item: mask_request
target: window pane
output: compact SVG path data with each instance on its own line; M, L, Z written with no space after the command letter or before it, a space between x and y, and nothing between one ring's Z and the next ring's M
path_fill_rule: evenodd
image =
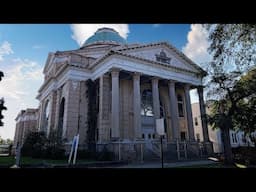
M182 103L178 103L178 107L179 117L184 117L183 108L183 104Z

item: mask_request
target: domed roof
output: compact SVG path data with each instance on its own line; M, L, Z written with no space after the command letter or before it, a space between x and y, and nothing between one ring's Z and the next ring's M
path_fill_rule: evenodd
M103 43L118 44L122 44L126 43L125 39L120 36L118 32L111 28L99 28L92 36L88 38L82 46L82 47L86 46L90 44L99 43Z

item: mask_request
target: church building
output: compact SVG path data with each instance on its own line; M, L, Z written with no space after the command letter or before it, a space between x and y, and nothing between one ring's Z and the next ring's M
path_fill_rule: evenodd
M156 119L164 118L165 135L163 137L163 148L167 159L180 159L182 149L186 148L186 156L192 158L201 154L200 150L202 145L206 154L212 154L212 144L209 140L203 96L202 78L208 74L180 51L167 42L158 42L146 44L129 44L114 30L110 28L100 28L89 38L85 42L79 49L49 53L44 69L44 81L39 90L37 98L40 102L38 110L38 131L44 131L47 135L55 129L70 151L73 136L79 134L79 149L102 151L107 150L113 152L117 159L149 159L160 155L160 137L156 131ZM200 109L202 124L203 142L199 143L195 138L190 97L190 89L197 89L199 97Z

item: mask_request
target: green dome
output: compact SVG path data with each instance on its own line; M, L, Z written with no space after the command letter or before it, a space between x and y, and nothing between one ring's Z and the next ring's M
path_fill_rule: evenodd
M103 43L124 44L126 43L125 39L120 36L118 32L111 28L101 28L97 30L94 35L88 38L82 46L82 47L86 46L90 44L97 43Z

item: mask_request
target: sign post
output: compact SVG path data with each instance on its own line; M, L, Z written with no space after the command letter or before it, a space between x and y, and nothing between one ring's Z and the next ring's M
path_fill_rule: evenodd
M76 162L77 153L79 140L79 133L76 137L76 142L74 147L75 147L74 153L73 164L77 163Z
M164 135L165 135L164 124L164 119L162 118L160 119L156 119L156 130L159 135L160 135L161 149L161 160L162 168L164 168L163 155L163 146L162 142L163 144L162 140Z
M76 159L78 146L79 140L79 134L76 136L74 136L72 143L71 149L68 161L69 166L70 165L72 156L74 152L73 163L74 165L76 161Z

